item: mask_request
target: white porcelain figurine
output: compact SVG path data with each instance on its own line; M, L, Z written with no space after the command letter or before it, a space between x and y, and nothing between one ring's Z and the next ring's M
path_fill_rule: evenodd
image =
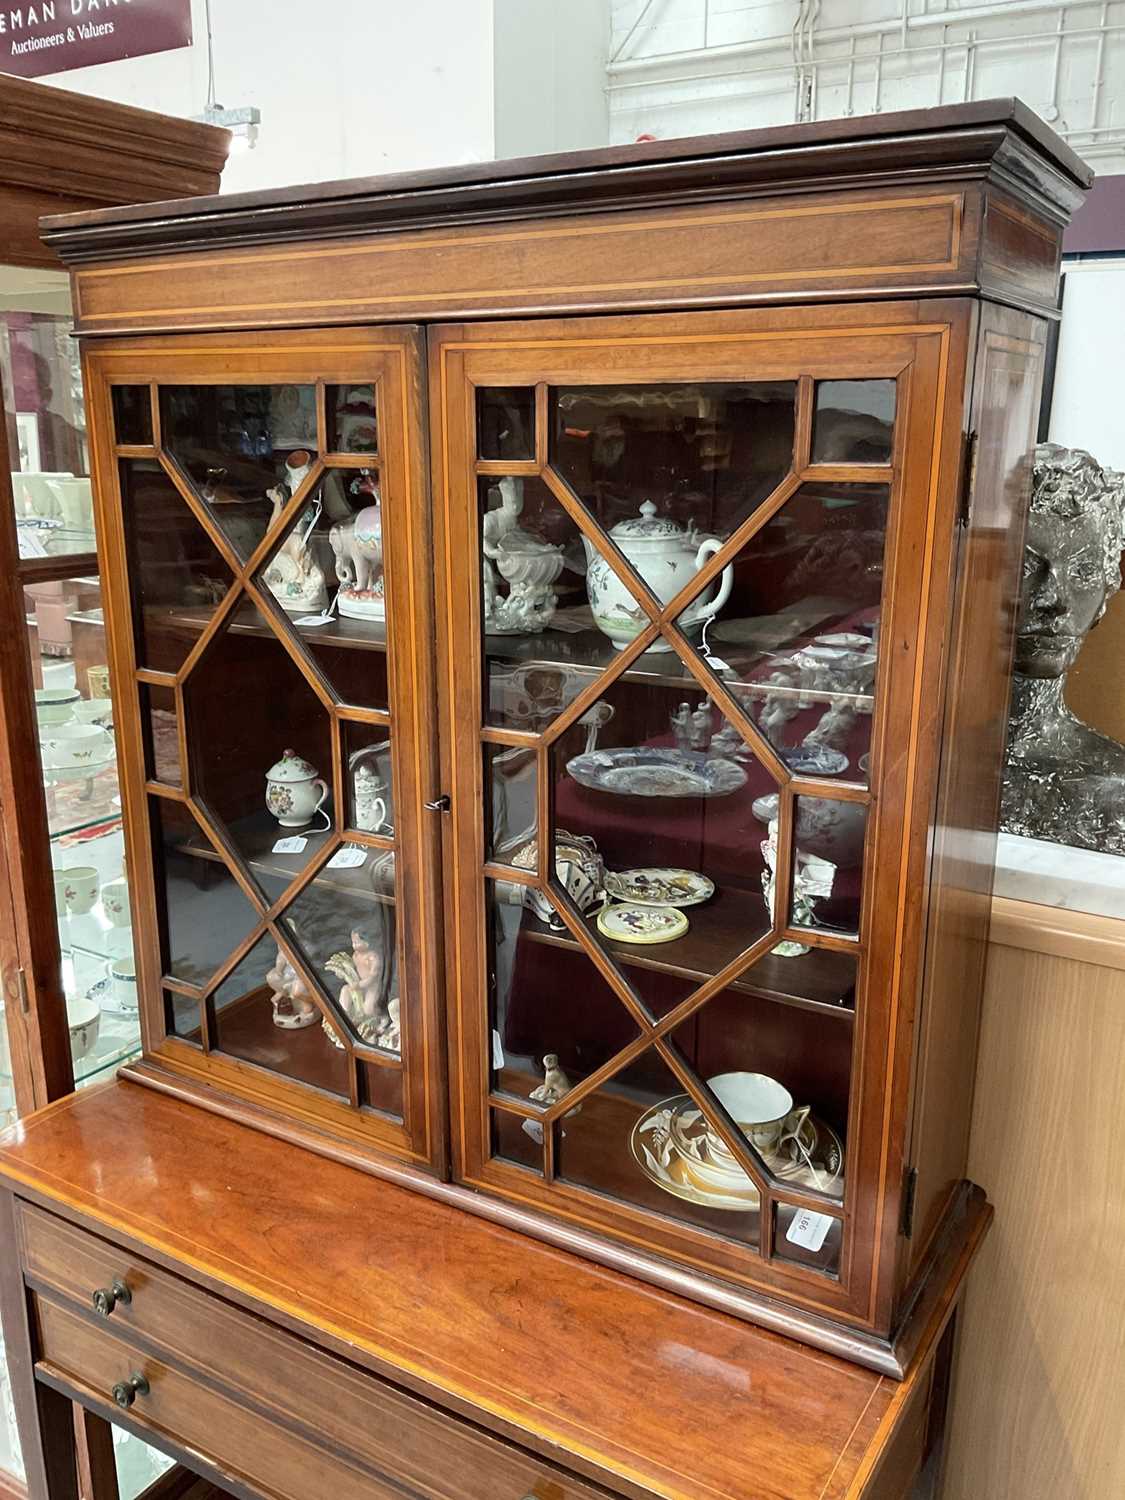
M262 579L285 611L296 614L319 613L326 608L328 601L326 579L312 546L312 534L321 513L321 501L317 499L305 509L269 562ZM287 456L284 480L266 493L272 507L270 525L274 525L291 498L305 480L311 467L312 457L308 450L298 450Z
M266 981L270 986L274 1025L283 1029L301 1029L315 1023L320 1013L312 1000L307 986L280 948L277 948L274 966L266 974Z

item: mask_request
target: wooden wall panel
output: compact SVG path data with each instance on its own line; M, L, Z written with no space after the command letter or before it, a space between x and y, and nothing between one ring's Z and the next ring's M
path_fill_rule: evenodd
M996 1223L970 1280L964 1312L943 1500L1102 1500L1125 1494L1125 1427L1121 1405L1125 1382L1125 1172L1125 970L994 941L989 954L969 1172L996 1206ZM993 929L1008 940L1056 948L1050 924L1043 942L1035 934L1035 912L1047 919L1070 915L1029 906L1030 921L1015 922L1007 911Z

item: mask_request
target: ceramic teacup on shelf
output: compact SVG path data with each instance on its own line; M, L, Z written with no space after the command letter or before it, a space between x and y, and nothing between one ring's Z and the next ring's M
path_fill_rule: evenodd
M757 1150L764 1155L773 1152L779 1145L786 1119L793 1109L793 1097L783 1085L766 1075L747 1072L733 1072L708 1078L707 1085ZM716 1132L708 1129L705 1148L714 1161L724 1164L734 1162L733 1156L726 1144Z
M134 960L130 957L112 961L110 967L111 991L118 1008L124 1011L136 1012L138 1008L138 995Z
M127 927L130 923L130 909L128 883L123 875L102 885L102 904L104 913L111 925L118 927Z
M97 901L99 886L99 875L95 866L74 866L62 870L64 900L67 911L75 915L85 914L91 911Z
M81 699L77 689L70 687L44 687L35 690L36 717L41 730L67 723L73 718L76 706Z

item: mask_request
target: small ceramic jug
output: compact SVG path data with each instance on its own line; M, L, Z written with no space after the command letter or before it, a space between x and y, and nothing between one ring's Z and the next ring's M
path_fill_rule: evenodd
M266 776L266 806L283 827L304 827L321 808L329 796L329 787L312 766L292 749L286 749L281 759L270 768Z

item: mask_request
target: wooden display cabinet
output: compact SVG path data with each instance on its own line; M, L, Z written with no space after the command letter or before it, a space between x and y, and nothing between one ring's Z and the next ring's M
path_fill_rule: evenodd
M126 1353L74 1325L60 1234L98 1235L163 1267L150 1297L229 1297L309 1338L449 1407L452 1322L416 1301L429 1245L446 1231L496 1269L496 1305L479 1303L481 1264L452 1249L435 1272L432 1295L479 1318L480 1359L462 1349L456 1411L532 1448L554 1441L576 1471L623 1494L686 1494L655 1451L623 1456L612 1361L581 1384L602 1424L583 1440L512 1398L498 1414L485 1351L530 1318L523 1271L579 1278L558 1347L574 1353L602 1286L630 1355L645 1360L643 1298L704 1303L684 1357L764 1363L777 1333L904 1386L862 1453L849 1436L780 1494L906 1495L939 1439L957 1290L991 1212L964 1172L1028 466L1062 228L1089 175L1024 107L1006 101L941 110L51 221L46 237L73 266L90 413L133 881L145 1052L116 1088L5 1152L28 1285L41 1297L27 1327L41 1382L84 1397ZM248 1493L275 1492L277 1467L236 1438L261 1377L240 1373L211 1443L192 1383L204 1354L164 1323L137 1326L175 1367L142 1423L240 1473ZM309 1150L384 1180L354 1188L396 1278L365 1282L356 1230L338 1224L347 1176L302 1202ZM309 1267L304 1293L269 1277L254 1226L298 1222L276 1245L314 1258L319 1211L354 1307ZM238 1204L197 1228L189 1257L168 1185L212 1203L226 1158L260 1166L237 1174ZM688 870L687 898L623 908L621 875ZM92 1173L119 1132L153 1181L112 1169L100 1207ZM713 1423L716 1395L695 1372L682 1422ZM729 1453L708 1468L708 1493L743 1494ZM342 1438L341 1447L402 1480L398 1460ZM286 751L303 779L267 793L267 774ZM41 1173L48 1139L68 1186L54 1194ZM304 822L300 799L319 776L319 810ZM172 1140L200 1165L171 1167Z

